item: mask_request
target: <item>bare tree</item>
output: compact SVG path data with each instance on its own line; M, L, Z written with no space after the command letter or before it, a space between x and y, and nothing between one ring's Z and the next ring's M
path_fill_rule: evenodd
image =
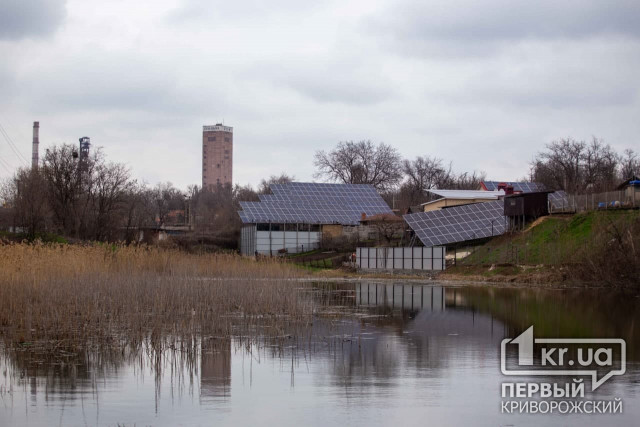
M571 138L562 139L551 143L546 146L546 151L540 153L533 159L531 173L533 180L544 184L547 188L555 190L564 190L573 194L607 191L614 187L618 178L618 171L620 164L620 158L609 145L594 137L589 145L584 141L577 141Z
M405 208L423 203L431 199L426 191L433 189L478 189L481 183L485 178L485 173L476 171L457 174L452 171L452 164L445 165L442 159L428 156L419 157L413 160L403 160L403 170L405 174L405 180L398 190L383 195L386 201L394 207Z
M47 202L47 187L42 175L38 169L19 169L11 180L6 183L3 187L3 198L12 209L14 230L18 228L22 229L31 237L35 237L37 234L46 230L46 224L50 214Z
M91 207L91 196L93 181L93 173L95 165L103 161L103 157L99 149L94 151L90 158L83 161L81 166L79 162L75 146L65 144L46 150L41 171L48 187L49 203L54 214L58 230L68 236L80 237L86 230L86 222L88 213Z
M127 243L137 241L138 237L137 233L141 228L155 225L155 219L154 200L152 196L152 191L148 189L145 185L134 182L131 187L123 196L123 203L122 215L124 234L124 238Z
M125 209L125 203L128 194L134 190L136 184L130 178L130 172L124 165L113 163L106 164L101 162L95 168L92 197L93 201L93 223L94 235L96 240L114 240L114 233L117 229L121 218L120 211Z
M586 148L583 158L583 185L586 191L597 192L606 191L613 188L617 185L618 177L617 171L620 161L620 156L608 144L604 144L603 141L594 137L591 142Z
M46 201L47 206L53 213L54 230L68 236L86 239L117 240L119 229L127 223L126 201L131 198L127 196L136 189L128 169L123 165L115 163L106 163L100 149L94 150L89 158L80 160L75 146L64 144L47 150L41 168L36 172L42 177L42 189L46 189L46 196L41 199Z
M620 162L621 163L620 172L620 182L631 178L640 176L640 159L637 154L631 149L626 149L624 152Z
M172 183L168 182L164 183L159 183L152 189L152 199L154 204L154 208L158 224L162 226L166 222L170 211L184 209L185 205L185 196L181 191L174 187Z
M479 189L481 182L486 181L486 173L482 171L473 171L472 173L466 172L460 174L455 177L453 182L451 188L455 189L466 190L475 190Z
M249 185L244 186L236 185L233 190L234 198L234 202L236 206L236 210L240 208L239 201L259 201L258 193Z
M289 175L284 172L282 172L279 176L275 175L270 176L268 179L262 179L258 187L258 194L270 194L271 192L270 186L273 184L285 184L293 182L295 179L295 177Z
M396 149L381 142L376 147L369 139L357 142L349 141L339 143L336 148L327 153L321 150L316 152L314 163L317 169L314 177L353 184L371 184L379 190L388 190L397 185L402 178L402 164L400 156Z
M406 179L402 186L401 191L405 193L409 199L409 204L421 203L424 199L426 190L443 187L452 180L452 169L451 164L444 166L442 159L426 156L419 156L412 160L403 160L403 169Z
M391 214L379 214L381 215L376 215L369 219L369 225L375 232L379 243L383 243L389 245L394 240L403 238L404 228L404 222L401 218Z

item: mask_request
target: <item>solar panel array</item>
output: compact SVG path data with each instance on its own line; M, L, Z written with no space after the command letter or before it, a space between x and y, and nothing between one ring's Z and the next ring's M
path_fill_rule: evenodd
M504 215L504 204L503 200L465 205L438 210L404 215L405 220L420 240L426 246L442 245L500 235L506 231L506 221Z
M526 193L533 192L541 191L545 191L545 188L543 184L534 182L515 182L493 181L483 181L484 185L488 191L494 191L498 190L498 185L502 183L513 186L514 191Z
M272 194L259 196L260 202L240 202L242 210L238 212L243 223L296 223L358 225L363 212L368 216L393 212L372 185L357 184L288 183L271 185Z

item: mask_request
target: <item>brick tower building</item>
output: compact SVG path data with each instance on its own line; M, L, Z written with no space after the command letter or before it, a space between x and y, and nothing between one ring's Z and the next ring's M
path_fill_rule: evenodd
M233 128L219 123L214 126L203 126L203 137L202 188L216 189L217 185L232 184L233 137Z

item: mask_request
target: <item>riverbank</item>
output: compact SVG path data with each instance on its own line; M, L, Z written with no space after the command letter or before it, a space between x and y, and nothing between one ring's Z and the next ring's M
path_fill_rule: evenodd
M456 261L456 265L449 265L445 272L414 272L362 271L353 269L321 270L312 273L319 277L401 280L435 281L454 283L505 284L563 288L569 287L610 288L624 288L639 291L640 285L640 210L616 210L591 212L574 215L563 215L542 217L523 231L499 236L479 247L465 248L469 255Z
M465 266L449 267L446 272L418 274L414 274L383 272L366 272L348 269L336 270L322 270L313 272L313 277L322 280L358 281L362 280L383 281L400 281L421 284L436 284L483 285L492 286L496 285L553 288L581 287L586 288L599 288L603 287L594 283L580 283L569 279L568 271L565 267L553 268L548 268L544 266L524 266L503 265L491 267L475 266Z

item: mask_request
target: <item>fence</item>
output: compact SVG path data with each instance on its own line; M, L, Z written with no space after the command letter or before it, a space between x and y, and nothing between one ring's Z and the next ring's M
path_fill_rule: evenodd
M554 206L550 209L550 213L573 212L578 212L594 210L602 210L626 208L633 208L640 207L640 188L634 187L629 187L625 190L581 195L567 195L566 200L566 204Z
M410 270L423 270L440 271L445 270L445 258L446 252L445 247L436 246L432 247L382 247L374 248L358 247L356 250L356 266L361 269Z

